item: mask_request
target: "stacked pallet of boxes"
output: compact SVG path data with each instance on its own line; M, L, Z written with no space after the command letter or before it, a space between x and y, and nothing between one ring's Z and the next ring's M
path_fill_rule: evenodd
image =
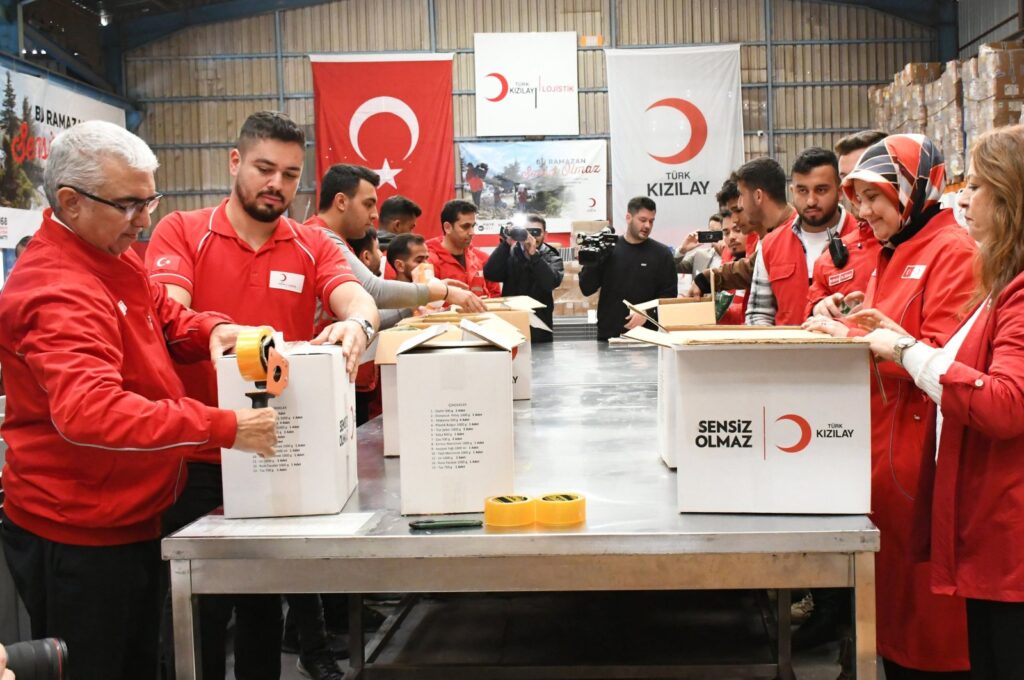
M894 84L891 83L883 86L873 86L869 88L869 99L873 113L874 127L879 130L888 131L892 129L893 125L893 118L892 99Z
M1021 123L1022 106L1024 102L1024 43L1007 42L987 44L981 47L978 57L964 63L961 69L965 103L965 125L968 149L978 135L995 128Z
M942 72L941 63L910 63L896 74L892 88L891 101L891 118L888 132L895 134L925 134L928 120L928 110L926 104L925 85L939 78Z
M936 80L924 86L927 115L927 123L926 134L939 148L945 160L948 182L961 182L965 173L965 155L963 93L960 62L955 60L947 62L941 76Z
M565 274L562 283L553 293L553 298L555 303L554 316L561 317L586 316L589 309L596 310L599 293L588 296L584 296L580 289L579 282L579 274L581 267L578 261L574 260L564 263Z

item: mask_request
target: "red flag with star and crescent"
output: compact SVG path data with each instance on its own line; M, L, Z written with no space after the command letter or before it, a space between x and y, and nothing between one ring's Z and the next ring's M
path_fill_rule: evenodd
M343 55L311 55L314 92L317 186L330 165L344 163L367 166L379 174L378 203L397 193L418 203L423 212L416 231L428 239L441 234L440 213L444 203L455 196L452 90L452 54L403 54Z

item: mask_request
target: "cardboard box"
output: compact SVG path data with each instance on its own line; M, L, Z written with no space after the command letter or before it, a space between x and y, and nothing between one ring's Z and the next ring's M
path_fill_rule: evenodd
M275 457L265 459L248 452L226 449L222 453L224 516L231 518L276 517L339 513L358 484L354 385L349 381L341 347L278 342L277 346L290 363L290 381L283 393L269 402L277 413L279 441ZM220 407L229 409L252 408L246 392L255 391L254 383L242 379L234 355L219 359L217 366L217 382Z
M445 311L416 318L403 320L399 325L416 325L421 327L439 324L457 324L464 318L477 322L487 319L499 319L512 326L519 332L524 342L515 353L512 381L514 400L527 400L531 398L532 390L532 353L530 341L530 328L534 321L541 323L529 309L531 302L542 305L526 296L517 296L517 298L497 298L502 301L517 300L511 303L504 304L497 302L492 302L487 305L489 311L483 314L475 314Z
M715 326L717 322L714 303L710 295L699 298L671 298L651 300L637 305L624 301L628 309L640 313L652 323L664 330L670 330L700 326ZM649 313L657 309L657 319Z
M514 483L514 452L512 386L512 352L524 339L505 323L495 318L478 324L463 318L457 327L447 324L434 325L405 341L397 351L398 381L398 411L401 415L400 441L401 457L401 511L403 515L483 512L485 497L512 492Z
M411 319L412 323L393 327L379 333L375 339L376 351L374 360L380 369L383 447L385 457L396 457L400 455L398 402L397 364L397 351L401 344L428 326L415 324L415 319Z
M836 339L795 329L711 330L663 333L636 328L625 335L674 351L673 361L661 365L663 384L679 386L666 417L674 422L668 434L677 438L678 505L680 512L800 514L863 514L870 511L871 436L869 350L863 340Z

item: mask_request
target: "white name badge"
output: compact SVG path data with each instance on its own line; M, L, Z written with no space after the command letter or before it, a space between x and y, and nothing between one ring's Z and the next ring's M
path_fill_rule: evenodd
M273 289L285 290L297 293L301 293L304 285L304 275L290 272L271 271L269 279L269 287Z

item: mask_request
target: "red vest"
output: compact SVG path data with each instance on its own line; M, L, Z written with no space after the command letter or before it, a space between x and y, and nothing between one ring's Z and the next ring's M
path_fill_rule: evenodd
M805 249L800 239L794 232L792 227L797 217L795 212L793 217L768 234L762 241L760 252L776 302L776 311L775 326L799 325L807 318L806 309L810 284L810 274L807 269ZM847 213L846 218L840 226L839 238L856 228L856 221Z

